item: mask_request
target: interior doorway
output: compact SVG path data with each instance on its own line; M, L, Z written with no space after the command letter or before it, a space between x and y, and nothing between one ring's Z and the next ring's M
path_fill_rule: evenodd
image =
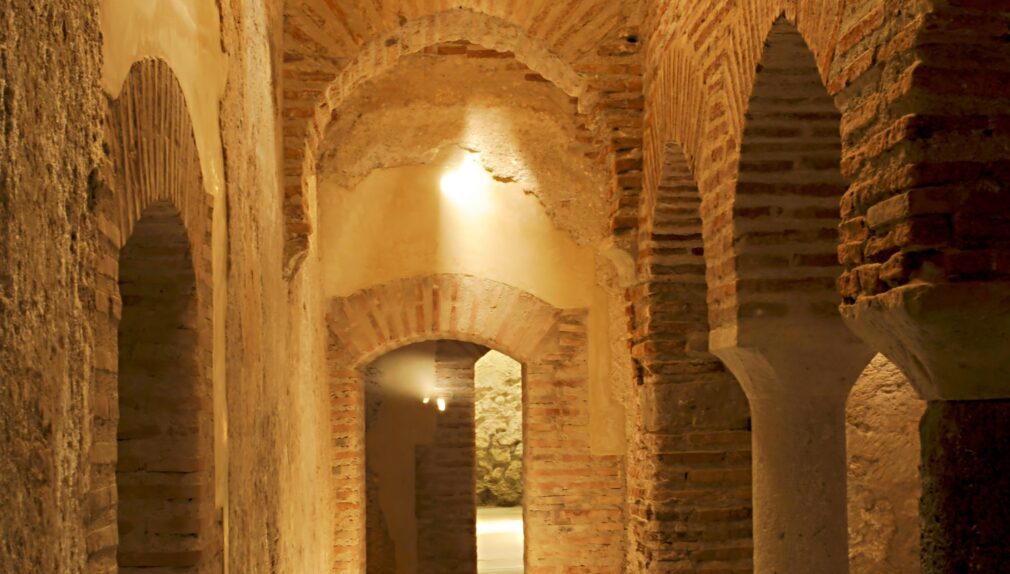
M509 357L475 344L452 341L436 341L407 346L380 357L365 369L366 570L369 574L474 573L523 573L523 435L522 366Z

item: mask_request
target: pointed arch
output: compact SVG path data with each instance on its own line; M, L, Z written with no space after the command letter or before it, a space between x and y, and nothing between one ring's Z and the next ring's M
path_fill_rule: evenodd
M632 543L629 548L629 562L637 572L661 572L668 563L689 564L695 568L748 569L751 564L751 497L749 412L746 399L735 379L707 349L709 331L706 276L699 192L687 160L679 145L666 143L654 185L648 185L642 205L639 229L639 284L633 291L634 324L633 355L638 362L637 429L629 457L629 507ZM724 479L713 483L707 478L717 472ZM663 544L676 536L677 545ZM669 489L656 486L674 484Z
M806 317L833 319L838 317L836 281L843 271L838 261L839 205L848 185L841 172L840 114L825 87L813 55L799 31L782 16L771 27L750 98L740 148L737 182L732 202L731 243L725 244L719 262L719 283L709 301L717 307L718 324L713 326L727 336L744 336L738 329L746 321Z

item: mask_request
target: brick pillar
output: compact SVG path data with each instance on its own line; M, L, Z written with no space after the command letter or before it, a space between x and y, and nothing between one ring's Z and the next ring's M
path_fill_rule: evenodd
M847 122L845 168L853 183L841 204L845 241L840 252L846 270L838 284L844 301L842 310L852 328L901 367L921 395L930 402L921 426L923 496L920 508L923 521L922 572L1010 572L1010 556L1005 547L1010 531L1007 513L1006 399L1010 399L1010 351L1010 190L1010 165L1007 161L1010 132L1005 102L1010 83L1007 62L992 63L984 54L1006 54L1007 8L1005 2L928 2L910 11L908 3L893 2L884 17L891 29L900 32L894 50L883 51L871 74L877 87L867 91L864 82L840 83L839 99L847 116L863 120ZM861 42L852 42L851 53L862 52ZM889 104L879 107L878 94L884 95ZM878 145L884 133L889 139L887 146Z
M742 572L751 570L751 446L748 406L738 383L715 356L708 352L708 310L698 190L684 155L678 149L667 149L662 178L649 192L640 229L639 274L645 281L631 291L634 316L633 354L639 366L634 437L629 442L628 464L629 566L636 572L668 572L672 565L688 568L708 567L728 572Z
M838 260L838 207L848 183L842 174L841 114L823 82L817 60L797 27L782 16L770 27L756 75L741 136L738 180L731 202L732 224L710 229L709 301L713 314L712 349L736 375L750 400L754 451L754 570L760 574L795 573L844 574L848 572L845 436L845 401L851 387L875 354L846 328L838 312L835 279L843 272ZM702 212L715 207L708 201Z
M446 397L446 410L438 415L433 442L416 446L416 511L418 534L418 573L471 574L476 571L476 472L474 392L474 364L481 354L476 346L450 342L439 342L435 356L436 390L432 403L440 396Z

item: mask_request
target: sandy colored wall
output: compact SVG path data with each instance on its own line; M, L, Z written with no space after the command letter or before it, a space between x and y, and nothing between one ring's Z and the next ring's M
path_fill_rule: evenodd
M589 382L603 399L594 404L594 448L602 454L623 451L623 411L611 398L611 339L623 325L610 323L609 292L598 284L597 271L600 259L595 247L580 245L554 226L536 197L523 192L519 184L498 181L478 166L473 191L460 198L444 194L439 186L444 175L475 159L472 153L447 150L429 164L375 170L351 190L342 189L329 179L319 183L320 249L324 267L324 289L328 297L345 296L360 289L398 279L442 273L456 273L486 278L518 287L560 308L586 308L590 309L592 370Z
M130 66L139 58L164 58L178 78L190 109L207 192L214 196L213 259L215 303L213 357L217 493L226 529L226 561L230 571L310 572L328 569L333 524L321 510L333 494L325 487L328 470L324 384L321 380L322 331L315 265L310 262L292 283L285 283L280 274L283 230L279 172L279 124L274 103L279 84L273 73L280 29L280 8L268 2L207 2L200 0L136 2L129 0L104 0L101 12L104 64L101 86L115 97ZM224 164L223 145L235 161Z
M464 273L499 281L523 289L562 309L590 306L594 283L594 249L580 246L554 227L536 198L523 193L519 185L498 182L479 166L475 172L476 180L460 198L445 195L440 188L442 177L467 162L479 162L473 154L457 151L445 151L429 164L375 170L352 190L341 189L324 180L320 186L320 238L325 265L324 284L328 297L346 296L362 288L399 279L439 273Z
M327 393L322 362L323 339L316 267L309 261L291 283L285 283L281 271L283 244L282 197L280 191L278 117L275 103L276 35L281 23L275 2L222 1L224 49L229 53L228 82L221 109L222 139L229 153L225 173L228 216L226 351L229 426L226 437L229 457L229 566L231 572L271 572L297 574L330 571L334 523L331 514L333 492L329 482L329 455Z
M513 359L497 351L491 351L475 363L475 394L477 485L478 505L513 507L522 505L522 460L523 456L522 383L522 365Z
M851 391L846 410L847 427L850 570L853 574L913 574L919 572L919 516L918 509L921 487L918 470L920 459L919 421L925 409L925 401L920 399L902 372L882 355L878 355L867 367Z
M94 298L96 228L89 216L89 174L97 167L103 108L99 89L101 44L96 1L38 3L33 0L4 1L0 23L0 315L0 507L5 515L0 525L0 570L15 572L82 572L86 550L82 529L87 511L78 496L87 489L84 479L91 433L86 400L95 361L91 314Z
M345 95L322 144L318 172L318 233L325 270L327 296L337 297L392 280L441 273L460 273L495 280L524 290L559 308L590 309L592 445L596 452L607 455L624 451L623 409L609 381L615 362L630 362L626 346L611 344L625 335L626 322L610 323L609 307L623 298L615 284L608 228L608 173L603 164L594 160L586 116L580 114L572 98L531 71L511 54L461 42L445 44L402 58L392 67ZM444 194L440 188L443 177L463 167L467 176L457 192ZM634 273L627 254L627 274Z
M223 189L223 159L219 126L219 102L224 90L227 77L227 56L222 52L220 17L217 3L203 0L102 0L100 16L103 45L102 88L113 97L117 96L133 63L144 57L160 58L168 62L179 78L192 116L197 143L201 155L205 180L214 195Z

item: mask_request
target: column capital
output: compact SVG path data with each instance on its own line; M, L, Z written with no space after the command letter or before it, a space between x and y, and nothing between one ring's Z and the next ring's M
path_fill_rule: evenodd
M854 383L876 353L850 331L840 319L826 320L807 317L805 321L765 320L751 327L745 325L715 330L710 333L710 349L733 373L740 382L751 401L763 398L834 396L843 401Z
M899 287L877 296L859 298L856 303L842 306L841 312L850 328L900 366L921 395L928 400L984 400L1010 398L1010 282L964 282L939 284L921 283Z

